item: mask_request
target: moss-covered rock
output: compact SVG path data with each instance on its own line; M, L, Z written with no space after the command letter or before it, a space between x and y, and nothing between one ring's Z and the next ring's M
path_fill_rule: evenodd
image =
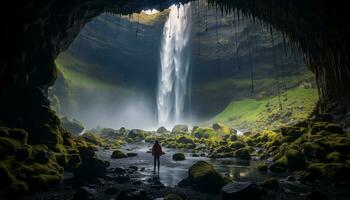
M212 125L212 128L216 131L221 134L230 134L231 132L230 128L222 123L216 123Z
M23 146L17 149L15 153L15 157L17 161L26 161L30 158L32 153L32 149L31 146L27 145L25 146Z
M281 188L280 187L279 180L275 178L269 178L265 180L260 184L260 188L261 187L265 189L273 190L277 190Z
M163 126L159 127L156 131L158 133L163 133L161 134L169 133L169 131Z
M237 158L243 159L245 160L249 160L251 158L250 153L250 151L246 148L241 148L239 149L234 152L234 156Z
M76 179L80 181L84 181L96 178L100 178L105 176L107 172L107 167L109 166L109 162L100 160L101 159L96 158L93 158L86 160L81 164L74 170L74 175Z
M199 127L195 129L192 133L193 136L199 139L204 138L208 138L212 136L214 136L218 133L212 128L204 127Z
M246 146L245 143L244 143L240 141L236 141L231 143L229 144L231 145L229 145L231 149L237 150L245 147Z
M71 171L77 168L81 163L81 158L79 154L70 154L68 158L67 169Z
M31 176L28 181L29 182L29 186L33 188L30 189L35 189L32 187L36 187L42 189L47 188L51 186L59 184L62 179L62 177L61 175L51 174L40 174L32 176Z
M336 181L349 181L350 179L350 166L342 163L316 163L308 166L307 170L317 179L324 179Z
M172 130L171 132L175 134L186 133L188 133L188 126L184 124L177 124L179 125L175 125Z
M212 165L207 162L203 161L198 161L198 162L191 166L189 170L189 176L188 178L190 182L193 187L194 188L202 192L209 193L219 193L220 190L222 186L223 186L230 181L226 178L225 178L217 171L215 169Z
M111 158L115 159L126 158L127 156L123 151L119 150L115 150L114 152L113 150L113 154L112 152Z
M181 161L186 159L184 154L182 153L175 153L174 155L173 153L172 159L176 161Z
M327 162L331 162L338 163L342 161L343 157L343 155L338 152L332 152L328 154L327 154L326 158Z
M238 138L237 134L232 134L229 136L229 140L233 142L233 141L237 141L238 139Z
M257 167L258 170L262 172L266 172L268 169L268 165L264 163L263 164L259 164Z
M98 146L102 146L104 143L103 137L102 139L99 135L92 132L88 132L90 131L86 132L82 135L82 137L86 142L91 143Z
M305 169L306 165L306 161L302 153L297 150L293 149L289 149L285 151L284 156L280 158L277 162L278 163L282 166L286 167L285 168L290 170L293 171Z

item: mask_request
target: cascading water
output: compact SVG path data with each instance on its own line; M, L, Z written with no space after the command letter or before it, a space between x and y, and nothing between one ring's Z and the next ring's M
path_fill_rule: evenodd
M191 10L190 3L182 5L174 5L169 8L170 10L169 17L164 26L160 54L160 66L159 81L157 101L158 121L158 125L171 127L175 124L183 122L184 118L184 109L186 97L188 90L188 85L187 87L190 55L188 46L191 32Z

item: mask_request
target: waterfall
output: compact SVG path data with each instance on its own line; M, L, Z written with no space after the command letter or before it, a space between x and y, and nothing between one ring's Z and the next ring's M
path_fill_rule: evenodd
M173 5L169 8L170 10L169 16L164 26L160 51L160 67L158 89L157 104L158 124L164 126L172 126L175 124L183 122L184 118L184 109L186 97L188 93L188 76L190 55L188 46L191 32L191 10L190 3L182 5Z

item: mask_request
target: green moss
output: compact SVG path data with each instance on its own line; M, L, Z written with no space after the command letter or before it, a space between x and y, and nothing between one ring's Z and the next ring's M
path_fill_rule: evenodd
M193 136L200 139L203 138L209 138L209 137L217 135L217 133L213 128L207 127L199 127L195 129L192 133Z
M113 151L113 152L111 156L111 158L115 159L126 158L127 156L125 153L120 150L117 150Z
M28 185L34 189L34 190L46 188L51 186L56 185L62 180L62 176L60 175L42 174L38 175L35 175L29 178L28 182L31 183Z
M101 146L104 144L104 139L102 138L98 135L92 132L86 132L81 136L86 142L90 143L94 145Z
M246 148L241 148L239 149L234 152L234 156L241 159L249 160L251 158L250 153L250 151Z
M221 134L230 134L231 132L229 127L222 123L216 123L214 124L213 124L212 128L216 131Z
M328 162L332 162L337 163L342 161L343 155L338 152L332 152L328 154L327 153L326 159Z
M185 160L185 155L182 153L175 153L174 155L173 153L172 159L176 161L180 161Z
M224 178L213 166L207 162L203 161L198 161L198 162L191 166L189 170L189 180L193 185L194 188L200 191L207 193L217 193L220 191L221 187L225 185L229 180Z
M28 186L25 182L21 181L17 181L12 183L6 188L6 192L11 195L12 199L14 197L18 197L23 195L27 193L29 190Z
M26 161L31 157L32 151L32 147L28 145L24 146L23 146L17 149L15 153L15 157L17 161Z
M275 178L269 178L265 180L259 185L263 188L273 190L278 190L280 187L279 180Z
M301 170L305 168L306 164L306 162L304 156L297 150L289 148L289 149L285 151L284 156L280 158L277 162L278 163L288 169L292 171Z
M316 164L312 164L307 168L310 173L315 177L319 179L326 179L336 181L348 181L350 178L350 168L348 165L341 163L314 163Z
M278 97L274 96L270 98L262 99L258 100L254 99L245 99L231 102L224 110L207 123L216 122L220 122L230 126L239 128L240 129L251 129L255 130L270 129L272 130L285 124L285 119L287 115L289 120L300 121L307 119L309 115L313 110L317 102L318 98L317 91L313 89L296 88L287 91L288 93L288 100L283 102L284 109L281 111L278 105ZM300 109L301 106L304 109Z
M14 139L4 137L0 137L0 146L4 152L2 152L7 154L5 155L11 155L15 153L21 145L22 144L18 141Z
M9 137L19 141L23 144L27 144L28 134L25 130L21 129L13 128L15 129L11 129L9 133Z
M267 164L259 164L257 167L258 170L264 172L265 172L269 169L268 168Z
M237 150L238 149L244 148L246 146L243 142L237 141L230 143L230 145L229 145L231 149Z
M81 158L79 154L71 154L71 156L70 154L68 158L67 169L69 170L73 170L77 168L81 163Z
M302 152L307 159L307 160L312 161L322 160L325 158L326 154L326 150L318 144L313 142L306 142L301 145Z
M4 162L0 162L0 176L1 178L0 185L2 188L9 185L10 184L16 181L16 179L8 169L8 168L5 164Z

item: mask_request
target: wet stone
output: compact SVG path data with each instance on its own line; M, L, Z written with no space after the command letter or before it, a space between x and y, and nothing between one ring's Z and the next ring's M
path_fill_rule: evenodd
M125 168L121 167L117 167L116 169L115 167L114 173L119 174L125 174L126 172Z
M115 187L111 187L109 188L108 188L103 192L108 195L113 195L117 193L118 191L119 190Z
M130 190L128 191L123 191L118 194L116 198L116 200L148 200L150 199L147 195L146 191L142 190L130 191Z
M256 183L250 182L239 182L235 181L230 183L229 183L222 188L221 191L222 196L222 200L241 199L261 199L261 198L263 194L262 190L258 187Z
M95 199L94 197L94 193L96 193L96 191L97 190L86 187L82 187L78 189L78 190L74 195L73 200L91 200Z
M121 184L126 183L130 181L130 177L127 175L120 175L114 178L116 179L114 179L116 182Z

